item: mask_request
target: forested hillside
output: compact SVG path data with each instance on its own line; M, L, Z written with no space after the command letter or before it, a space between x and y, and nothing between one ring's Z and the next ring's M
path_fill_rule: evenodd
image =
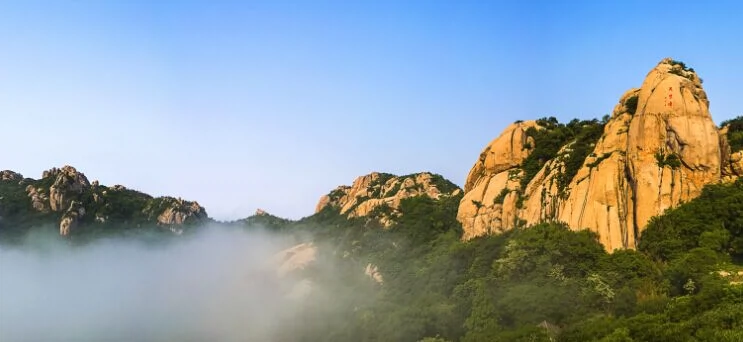
M590 231L572 231L562 224L543 224L461 242L461 228L456 219L458 197L436 201L424 196L403 200L400 210L404 214L391 229L380 229L372 218L346 220L329 208L318 214L293 224L296 231L312 231L324 257L340 259L344 266L337 270L308 269L304 274L320 285L303 312L298 312L284 340L322 341L739 341L743 340L743 220L743 180L732 184L708 186L700 197L652 220L640 243L638 251L626 250L608 254ZM361 272L369 263L376 265L384 280L380 285Z

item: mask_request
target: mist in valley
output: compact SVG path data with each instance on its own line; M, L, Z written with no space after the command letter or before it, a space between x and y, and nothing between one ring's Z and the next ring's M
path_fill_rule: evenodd
M193 235L171 238L164 242L153 243L131 238L106 238L79 245L58 236L51 230L30 231L22 244L0 246L0 341L245 341L271 341L276 332L285 329L293 312L304 303L288 295L296 285L296 279L277 276L277 253L295 243L286 237L256 229L234 229L218 226L201 228Z

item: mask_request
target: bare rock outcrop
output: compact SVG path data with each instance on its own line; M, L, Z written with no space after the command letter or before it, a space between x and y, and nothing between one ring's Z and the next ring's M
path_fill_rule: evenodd
M156 200L162 201L159 205L164 208L157 216L157 223L161 225L181 225L190 220L201 220L207 218L206 210L196 202L186 201L180 198L164 197ZM154 210L154 208L149 208L144 210Z
M383 277L377 265L370 263L366 266L364 274L373 280L380 285L384 283Z
M738 151L730 154L724 167L722 171L722 175L729 181L741 176L743 176L743 151Z
M560 149L555 158L546 162L544 166L529 183L524 190L523 209L519 212L519 216L525 224L531 224L549 220L556 216L568 193L561 190L559 184L560 178L566 171L565 160L573 153L572 144L568 144Z
M465 193L458 210L458 219L462 224L464 231L464 240L483 235L500 232L513 228L518 222L518 205L520 187L521 165L528 156L535 144L534 139L527 135L527 131L531 128L540 128L535 121L516 122L506 128L502 134L487 145L470 171L465 184Z
M632 117L625 105L628 99L638 96L639 89L632 89L624 94L615 108L611 120L606 124L603 137L599 141L594 151L585 161L583 165L569 185L570 194L558 207L557 219L576 229L585 228L591 229L599 235L600 242L609 249L619 246L629 246L634 244L636 234L631 215L631 188L626 176L627 159L626 152L630 122ZM529 218L528 223L534 223L538 220Z
M23 176L19 173L9 170L2 170L4 171L0 171L0 181L19 181L23 180Z
M563 158L571 153L571 141L555 157L542 163L542 169L523 190L518 188L522 163L529 154L530 138L521 123L509 126L503 134L486 147L467 178L464 197L461 202L458 217L464 228L463 239L510 229L519 224L533 224L546 221L562 221L575 230L590 229L596 232L607 250L635 248L637 239L651 218L698 196L705 185L721 181L725 177L743 176L743 152L732 151L726 146L725 131L718 131L709 112L709 102L696 73L682 63L671 59L665 59L649 72L640 88L630 90L623 95L604 127L604 133L566 187L555 187L555 180L565 173Z
M538 128L536 121L529 121L517 122L506 128L500 136L489 143L481 153L478 160L470 171L466 181L464 191L468 192L473 189L482 178L495 175L519 167L523 161L527 158L533 147L534 143L534 139L525 134L529 128Z
M298 244L277 253L268 260L267 269L274 270L276 278L282 280L276 285L283 289L285 298L292 299L300 299L313 294L317 289L313 280L304 272L317 266L318 260L320 256L320 251L318 246L311 242L307 242ZM383 277L379 270L378 266L372 263L368 263L363 272L370 280L382 285L384 281ZM262 277L269 277L272 275L267 274Z
M53 168L43 172L42 178L39 184L30 184L25 187L27 195L31 201L31 205L36 211L43 212L47 212L52 211L59 212L67 210L70 206L71 202L86 190L90 185L84 174L79 172L73 166L65 166L61 168ZM8 176L16 179L23 176L7 174Z
M349 217L363 217L378 211L382 225L389 226L396 215L401 201L407 198L425 195L437 200L444 196L455 196L461 193L461 189L441 176L426 172L402 176L397 176L384 173L375 172L358 178L350 186L340 186L321 198L316 207L316 213L328 207L338 208L340 213Z
M61 218L59 228L60 226L60 235L66 236L73 232L74 229L77 228L79 221L82 219L86 212L81 202L77 201L72 201L68 209L64 213Z
M721 172L721 176L723 177L723 181L728 182L734 181L734 180L743 175L743 151L734 151L728 141L728 136L730 125L719 128L721 151L721 161L723 164Z
M628 180L632 187L634 198L633 208L634 226L640 232L652 216L657 215L668 209L698 196L705 184L720 181L721 167L720 136L709 112L709 102L699 79L693 71L687 69L681 64L673 63L669 58L659 64L647 77L641 88L638 104L638 111L631 123L629 131L627 155L628 159Z
M49 198L46 191L42 188L38 188L33 185L29 184L25 188L27 195L30 199L32 208L37 211L42 212L47 212L50 210L49 205Z
M317 247L312 243L302 243L277 253L274 257L273 261L277 266L276 270L279 277L283 277L292 272L299 270L303 270L316 261L318 253Z
M62 211L69 207L72 199L84 192L91 185L83 173L77 171L74 167L68 165L61 168L53 168L43 173L42 179L53 178L54 182L49 189L49 205L52 211Z

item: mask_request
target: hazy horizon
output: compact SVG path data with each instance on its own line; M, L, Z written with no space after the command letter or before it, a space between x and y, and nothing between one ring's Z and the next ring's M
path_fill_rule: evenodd
M425 171L437 173L461 186L482 148L514 120L554 116L561 120L599 118L610 112L624 91L640 85L647 72L666 56L684 61L702 76L715 123L743 114L743 104L738 101L738 76L743 73L742 31L736 17L743 5L734 1L654 3L631 1L614 4L579 1L563 4L541 1L461 1L357 2L323 1L219 2L79 1L75 2L27 1L0 3L0 106L5 130L0 139L4 152L1 167L38 179L44 170L69 164L105 185L121 184L156 196L168 195L198 201L215 220L231 220L251 216L258 207L279 216L295 219L312 214L318 199L336 186L351 183L356 177L374 171L402 174Z

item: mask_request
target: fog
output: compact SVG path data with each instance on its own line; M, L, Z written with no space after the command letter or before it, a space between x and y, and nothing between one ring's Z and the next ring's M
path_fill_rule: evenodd
M133 239L102 239L83 245L74 245L52 233L33 232L21 246L0 246L0 341L270 341L272 333L282 324L281 320L296 302L285 299L285 284L281 284L276 278L276 266L271 257L288 245L286 239L257 230L251 231L206 226L193 236L172 238L166 243L153 244Z

